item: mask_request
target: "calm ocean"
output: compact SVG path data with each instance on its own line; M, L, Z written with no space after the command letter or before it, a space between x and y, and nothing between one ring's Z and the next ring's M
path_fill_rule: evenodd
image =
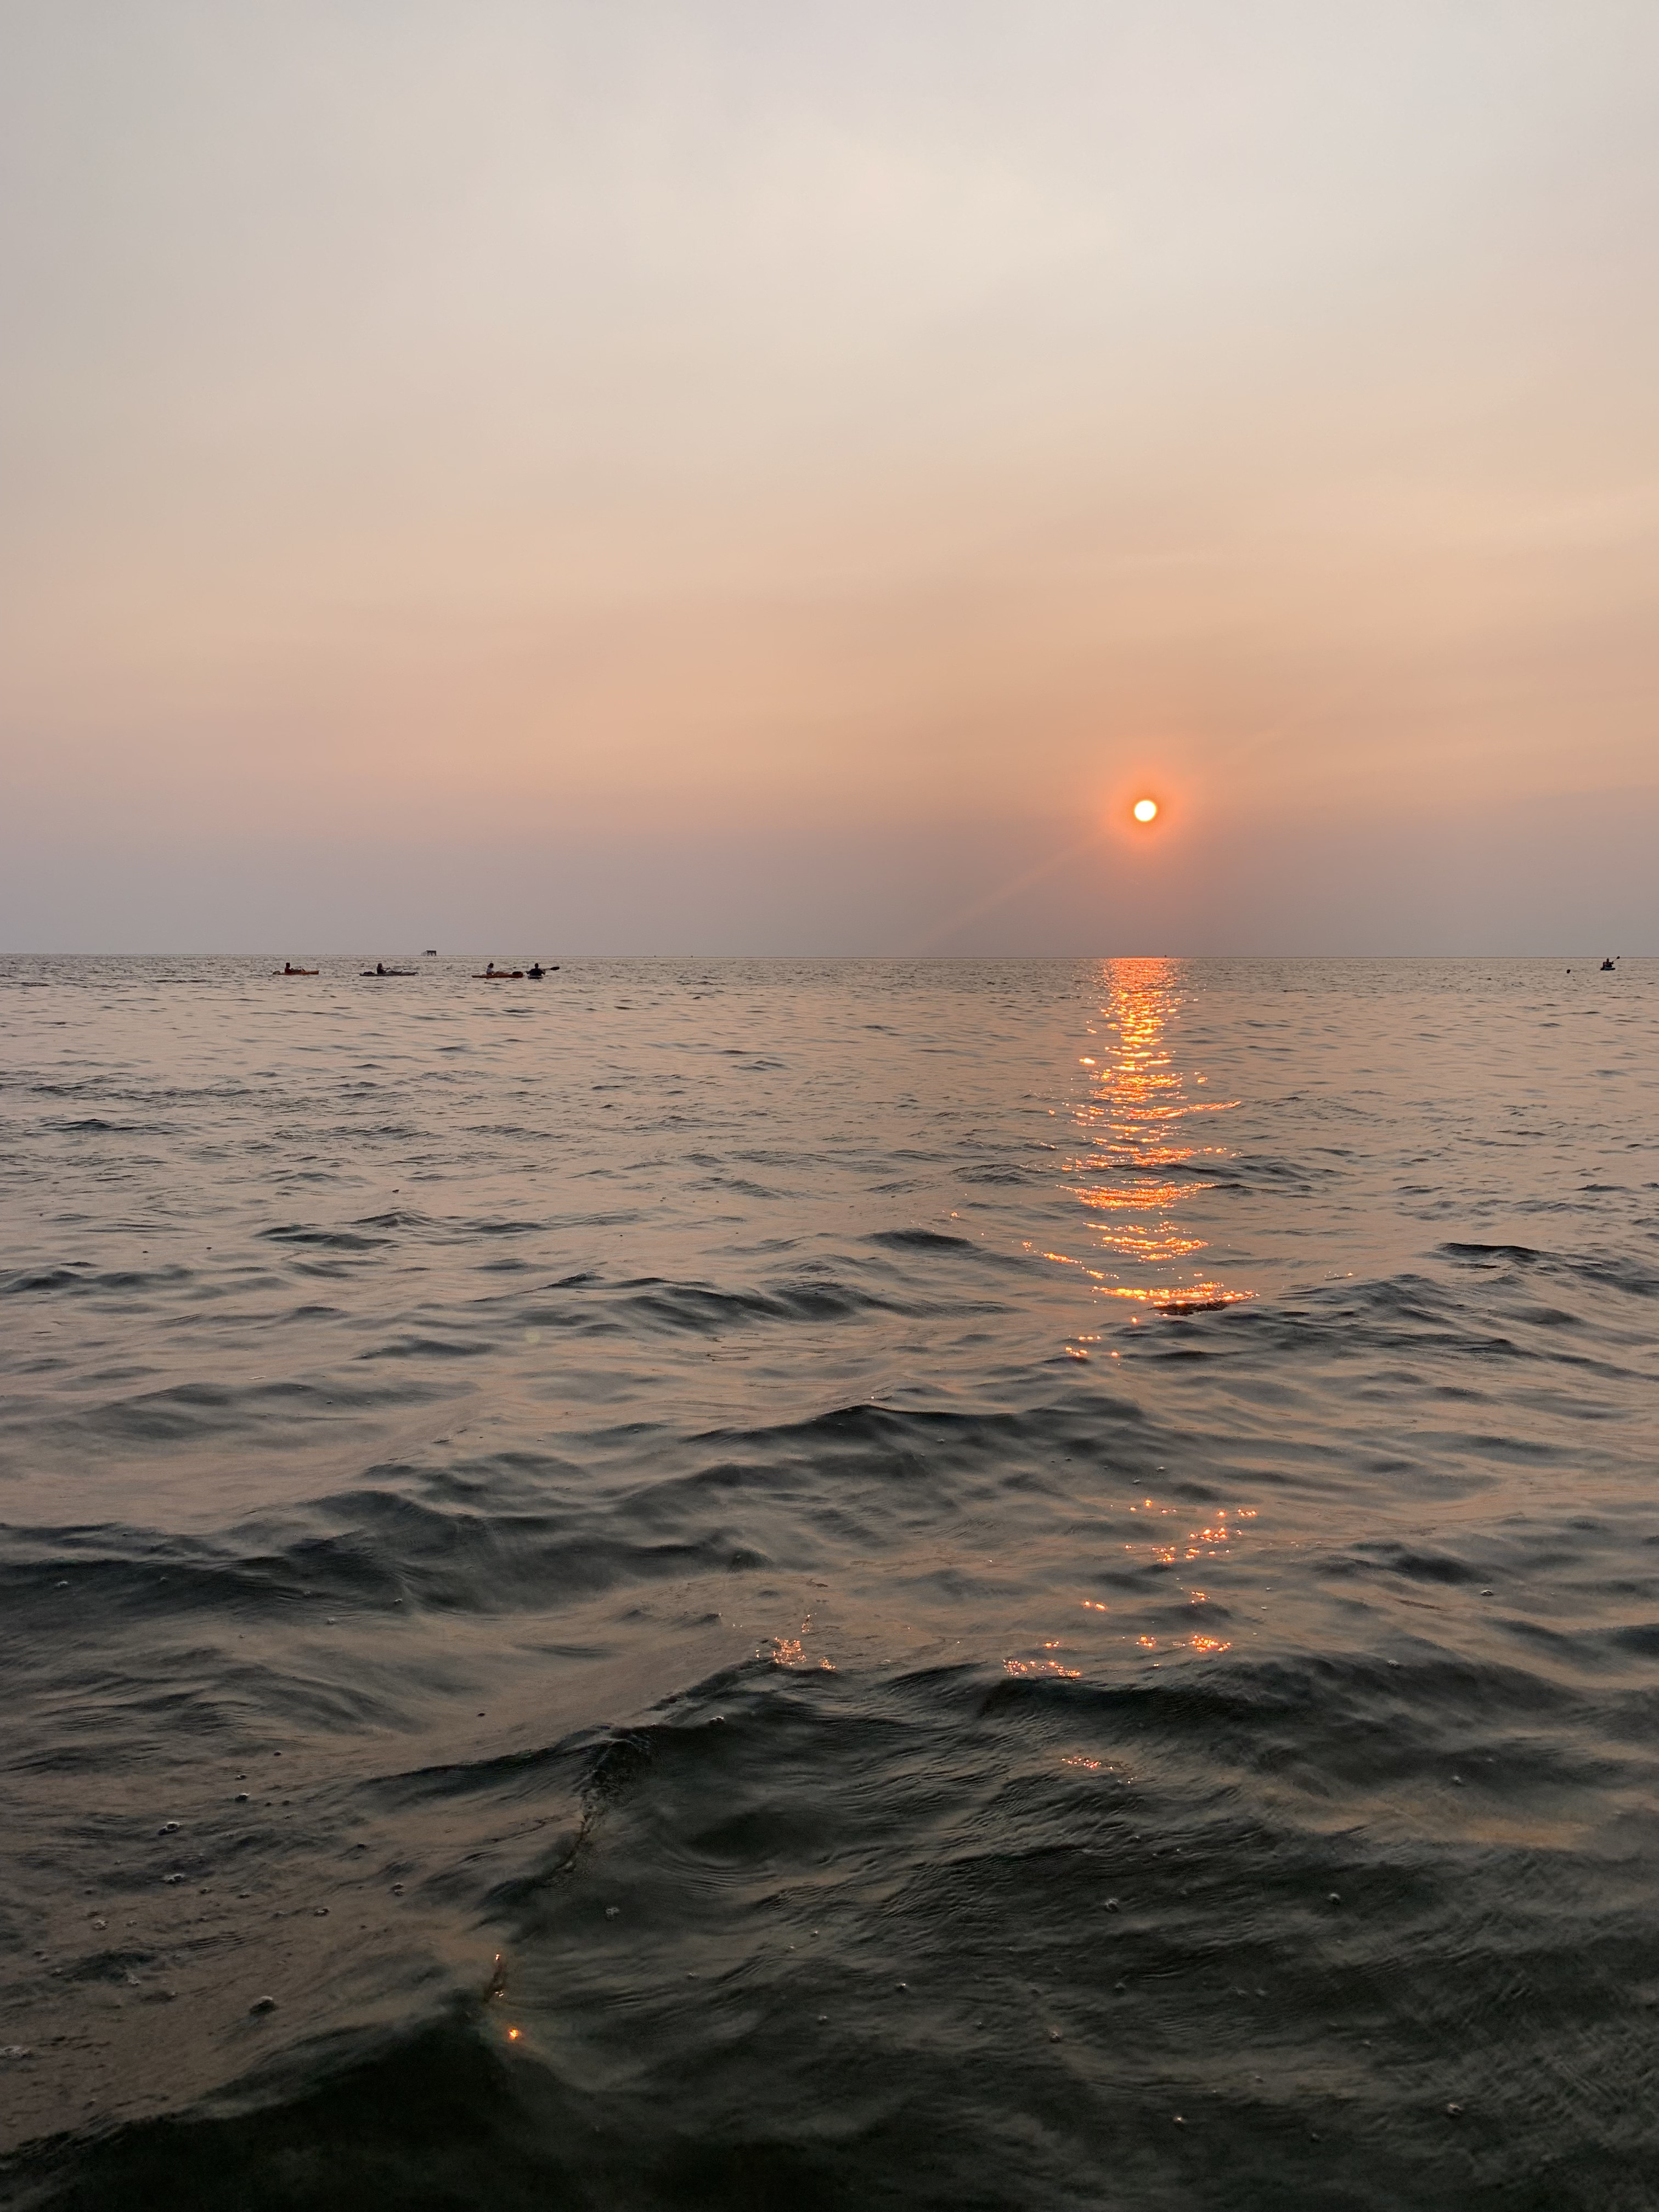
M0 961L0 2199L38 2207L778 2212L1632 2212L1659 2203L1659 963L1545 961L568 962L538 982L478 983L470 958L366 981L360 957L273 979L277 957Z

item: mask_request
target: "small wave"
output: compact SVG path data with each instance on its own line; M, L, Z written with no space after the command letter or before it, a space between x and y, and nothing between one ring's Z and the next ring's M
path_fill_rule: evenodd
M256 1232L264 1240L301 1247L346 1251L364 1251L381 1249L390 1241L384 1236L366 1236L353 1229L340 1228L330 1229L301 1224L289 1224L264 1229Z
M615 1304L632 1316L654 1327L701 1334L717 1334L732 1326L767 1322L833 1322L867 1312L904 1310L893 1301L830 1279L805 1279L760 1291L731 1291L702 1285L664 1282L625 1286Z
M0 1296L65 1292L79 1296L117 1294L129 1296L135 1292L181 1285L196 1279L196 1270L176 1263L149 1268L94 1269L84 1262L70 1262L58 1265L26 1268L0 1278Z
M86 1133L115 1133L156 1136L173 1133L173 1124L121 1121L94 1116L73 1120L47 1121L45 1126L66 1134Z
M1447 1242L1437 1249L1449 1258L1488 1270L1499 1266L1530 1269L1641 1297L1659 1297L1659 1269L1630 1255L1561 1253L1522 1244L1461 1242Z
M0 1296L44 1292L59 1290L79 1290L87 1285L89 1279L76 1270L87 1266L83 1261L61 1265L29 1267L15 1271L0 1278Z
M1477 1262L1504 1261L1518 1265L1534 1264L1547 1256L1536 1249L1523 1245L1453 1241L1441 1244L1440 1250L1453 1258Z

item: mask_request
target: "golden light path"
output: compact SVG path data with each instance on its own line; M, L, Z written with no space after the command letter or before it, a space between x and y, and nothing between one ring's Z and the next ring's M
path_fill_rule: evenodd
M1219 1279L1202 1223L1194 1218L1232 1155L1219 1136L1239 1099L1211 1097L1206 1073L1181 1063L1177 1018L1192 989L1185 962L1144 957L1101 963L1098 1012L1087 1028L1092 1049L1078 1059L1082 1079L1072 1100L1079 1149L1066 1162L1062 1190L1082 1213L1076 1249L1044 1251L1042 1257L1080 1272L1100 1297L1129 1303L1137 1327L1142 1312L1182 1317L1250 1299L1252 1290ZM1076 1679L1115 1650L1153 1668L1185 1660L1218 1661L1233 1645L1206 1588L1186 1587L1184 1620L1164 1617L1142 1632L1138 1605L1078 1595L1071 1599L1083 1619L1002 1660L1012 1677ZM1209 1579L1254 1535L1257 1508L1213 1504L1200 1508L1148 1496L1129 1505L1121 1547L1127 1561ZM1097 1777L1102 1786L1127 1782L1127 1770L1083 1750L1065 1750L1060 1763ZM1070 1357L1087 1362L1099 1356L1103 1334L1083 1333L1066 1345Z
M1097 1053L1082 1058L1086 1088L1074 1109L1083 1150L1068 1163L1067 1188L1091 1220L1093 1254L1048 1253L1045 1257L1081 1268L1107 1297L1175 1315L1223 1306L1249 1297L1250 1291L1215 1280L1194 1261L1209 1242L1176 1218L1182 1208L1202 1195L1227 1147L1194 1141L1216 1115L1231 1111L1238 1101L1203 1097L1204 1076L1179 1069L1169 1048L1168 1030L1182 998L1181 963L1146 958L1103 963Z

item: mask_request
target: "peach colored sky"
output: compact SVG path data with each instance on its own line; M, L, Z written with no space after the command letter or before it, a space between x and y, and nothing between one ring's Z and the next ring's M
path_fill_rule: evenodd
M1650 856L1659 824L1659 430L1656 430L1659 12L1648 4L1218 0L613 3L15 0L0 15L1 949L503 945L585 950L1659 950ZM1121 823L1143 781L1170 800L1154 836L1131 843Z

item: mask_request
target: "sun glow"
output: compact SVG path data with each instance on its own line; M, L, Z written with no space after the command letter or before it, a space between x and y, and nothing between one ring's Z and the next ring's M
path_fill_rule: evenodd
M1149 798L1143 798L1135 803L1132 810L1134 819L1143 824L1151 823L1157 816L1158 811L1158 802Z

